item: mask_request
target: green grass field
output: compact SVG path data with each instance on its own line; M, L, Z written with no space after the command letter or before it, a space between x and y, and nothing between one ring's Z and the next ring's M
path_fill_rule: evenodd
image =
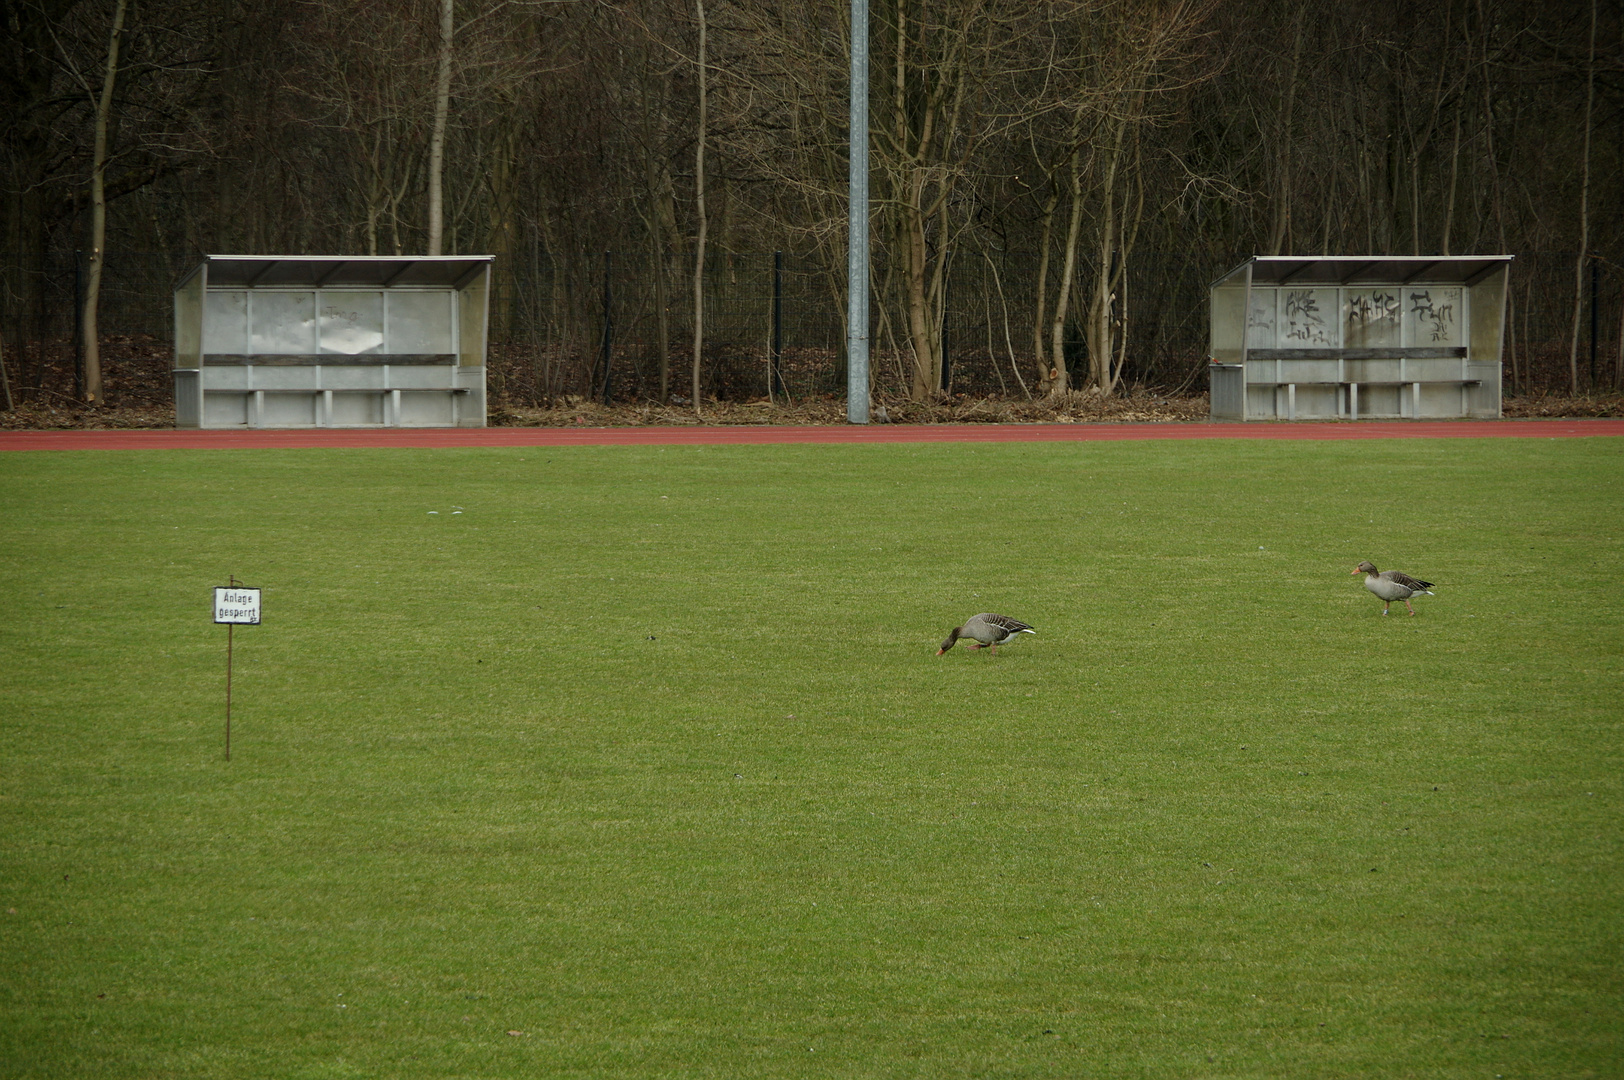
M0 1076L35 1077L1616 1077L1624 1074L1624 752L1624 439L589 449L11 453L0 468ZM264 590L265 625L236 631L232 761L222 761L226 629L210 623L211 588L233 575ZM996 654L934 651L951 626L984 609L1018 616L1040 630ZM1436 581L1437 594L1387 618L1350 569L1362 558Z

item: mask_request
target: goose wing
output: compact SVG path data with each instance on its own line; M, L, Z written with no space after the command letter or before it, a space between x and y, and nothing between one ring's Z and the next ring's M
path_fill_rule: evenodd
M1380 578L1414 592L1427 592L1433 587L1432 583L1425 582L1398 571L1388 571L1381 574Z
M980 624L990 629L996 634L997 640L1002 640L1017 633L1024 632L1035 633L1034 629L1028 624L1010 617L993 613L983 613L974 617L971 622Z

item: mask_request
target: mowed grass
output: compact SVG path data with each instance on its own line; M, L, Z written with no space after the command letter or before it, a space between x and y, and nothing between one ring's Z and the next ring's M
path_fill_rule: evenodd
M1606 1077L1624 1074L1624 879L1620 864L1624 625L1624 439L5 454L0 460L0 1067L4 1077ZM222 761L226 629L210 623L210 590L231 575L264 589L265 625L236 631L232 761ZM1387 617L1349 569L1365 557L1438 583L1415 617ZM1040 630L996 654L934 651L951 626L984 609L1018 616Z

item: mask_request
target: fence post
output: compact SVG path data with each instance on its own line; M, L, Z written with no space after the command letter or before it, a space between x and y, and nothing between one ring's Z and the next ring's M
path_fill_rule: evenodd
M940 376L940 388L943 393L948 392L950 385L950 360L948 336L948 321L951 298L951 250L943 252L943 288L941 318L939 329L939 342L941 355Z
M74 369L74 395L77 400L82 400L84 395L84 354L82 251L76 249L74 253L73 278L73 298L74 326L73 343L75 364Z
M3 386L7 412L14 411L14 406L9 381L4 362L4 355L3 334L0 334L0 386Z
M603 311L603 331L601 349L601 355L604 368L602 391L602 400L604 405L610 405L611 382L610 377L613 338L611 273L612 255L607 250L604 254L604 271L602 295Z
M1598 340L1598 282L1600 258L1596 253L1590 253L1590 332L1589 355L1589 385L1593 391L1596 386L1596 371Z
M782 286L783 252L777 249L774 253L772 284L772 328L769 365L768 396L771 401L775 384L778 392L788 397L782 374Z

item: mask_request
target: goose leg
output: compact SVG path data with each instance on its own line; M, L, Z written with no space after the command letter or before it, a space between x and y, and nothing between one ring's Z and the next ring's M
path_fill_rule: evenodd
M1382 614L1385 616L1389 614L1390 601L1384 603L1384 608Z
M1409 599L1406 598L1404 602L1411 616L1414 616L1416 613Z

